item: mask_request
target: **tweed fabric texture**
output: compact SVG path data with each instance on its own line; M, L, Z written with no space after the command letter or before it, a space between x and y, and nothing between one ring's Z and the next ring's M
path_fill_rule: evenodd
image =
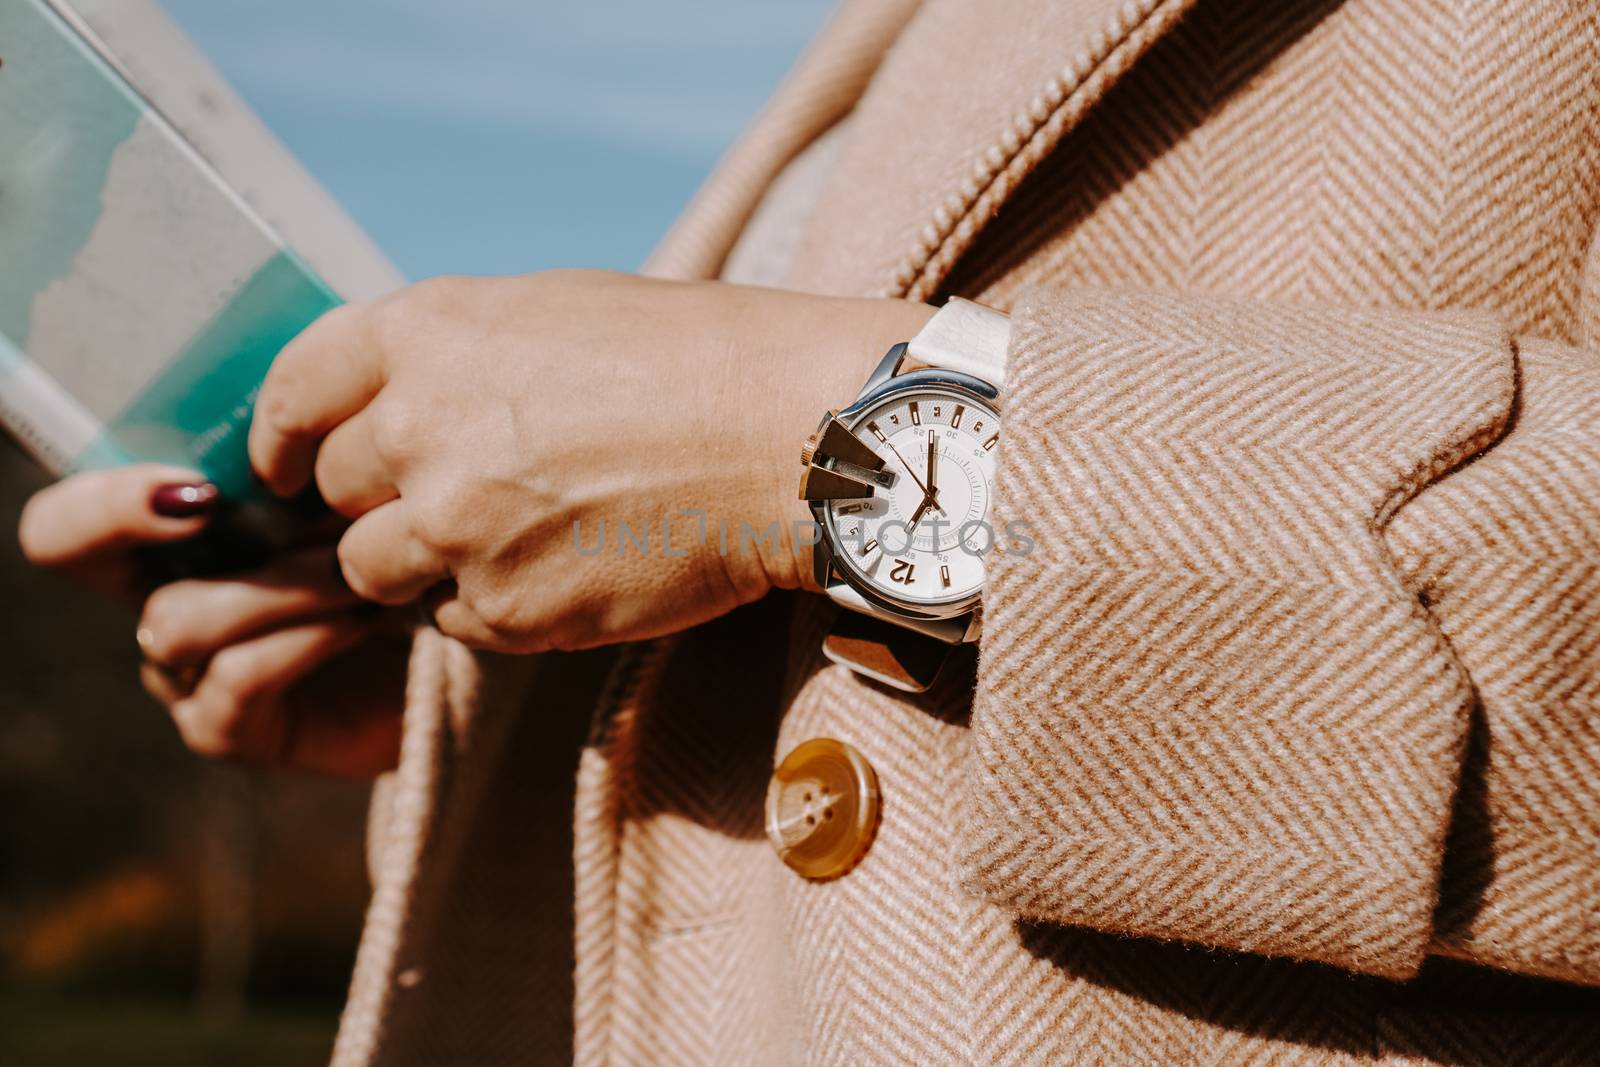
M1600 901L1588 890L1600 850L1589 813L1597 810L1593 667L1578 649L1592 636L1589 593L1572 584L1593 554L1595 484L1580 412L1594 385L1582 368L1593 365L1596 201L1600 188L1600 10L1586 4L1256 4L1225 1L1203 5L1158 44L1015 195L946 284L1007 307L1033 286L1151 286L1259 299L1380 307L1493 309L1514 332L1578 341L1591 349L1541 356L1524 374L1518 409L1540 400L1541 383L1564 407L1547 429L1522 418L1489 459L1442 480L1395 520L1406 585L1435 597L1421 562L1459 574L1455 560L1477 558L1480 582L1452 584L1455 603L1434 610L1481 697L1443 896L1438 950L1535 973L1593 980ZM1522 709L1491 699L1478 672L1516 662L1545 676L1513 690ZM1540 797L1546 803L1514 805L1519 833L1495 790ZM1482 926L1491 913L1518 916L1520 936ZM1516 536L1482 537L1505 522L1518 515ZM1548 947L1538 952L1518 943L1539 928ZM1533 439L1563 442L1558 455L1530 444ZM1559 708L1558 725L1529 727ZM1488 750L1505 743L1506 756L1490 760Z
M973 741L977 751L970 854L974 885L1026 916L1332 963L1399 977L1416 971L1430 939L1440 860L1467 729L1470 686L1433 621L1401 581L1380 533L1391 515L1431 479L1495 438L1509 417L1515 385L1510 341L1492 320L1399 313L1334 311L1075 289L1033 294L1017 310L1006 400L1006 445L994 505L999 523L1027 522L1037 549L991 559Z
M1600 357L1593 351L1530 340L1519 347L1519 405L1510 431L1491 451L1432 487L1397 515L1386 534L1407 584L1420 592L1474 683L1479 700L1447 860L1436 933L1438 950L1463 958L1576 981L1600 982L1600 613L1600 437Z
M946 288L1011 306L1022 290L1039 284L1161 288L1281 302L1411 309L1476 308L1496 311L1514 334L1576 340L1584 262L1594 232L1600 188L1600 9L1582 0L1503 4L1487 0L1411 3L1382 0L1283 2L1208 0L1163 38L1030 176L947 280Z
M1185 14L1194 0L1010 0L1003 13L992 6L941 0L923 5L892 47L850 117L849 140L791 270L790 285L809 290L844 295L882 295L927 299L1023 180Z
M955 291L1021 312L1017 359L1116 400L1118 384L1073 361L1080 349L1121 363L1146 395L1045 416L1053 386L1041 373L999 453L1001 486L1083 484L1122 505L1121 540L1148 555L1151 598L1112 579L1125 561L1092 539L1056 541L1099 560L1094 579L1131 610L1247 623L1173 644L1107 619L1108 595L1086 606L1072 577L1032 591L997 579L987 603L1027 628L988 626L979 662L955 663L931 693L908 698L865 682L819 655L832 608L815 596L777 595L703 628L623 652L576 765L573 943L536 948L530 926L563 916L535 888L550 855L516 840L555 737L498 719L587 714L556 687L531 689L523 707L478 698L475 661L428 635L391 816L379 818L377 889L340 1043L345 1063L566 1061L594 1064L1588 1064L1600 1048L1600 990L1596 965L1595 595L1595 369L1596 311L1597 8L1577 0L1052 1L873 5L854 2L710 183L653 262L667 276L714 276L774 174L848 112L835 162L788 279L803 290L915 297ZM785 869L759 835L760 795L769 770L798 742L826 734L851 742L877 767L885 805L873 848L845 878L810 884ZM1279 717L1240 719L1215 698L1188 721L1210 749L1179 744L1183 722L1112 711L1142 670L1166 698L1226 694ZM1123 851L1059 846L1052 792L1128 835ZM1089 624L1104 634L1102 669L1027 689L1058 657L1091 662L1066 636ZM1161 834L1205 848L1091 885ZM1307 874L1295 882L1293 848L1272 848L1259 866L1209 849L1230 837L1296 844ZM1125 438L1121 465L1084 466L1093 435ZM1232 453L1217 440L1231 397L1241 398ZM1192 451L1173 445L1178 425L1210 435ZM1152 651L1194 670L1150 674ZM1093 744L1070 750L1047 742L1073 729ZM1136 733L1164 743L1108 754ZM458 930L469 949L439 968ZM1086 339L1079 313L1108 328ZM1069 697L1093 714L1063 718ZM1294 480L1265 461L1286 454Z
M563 913L526 912L526 899L570 894L570 865L498 863L513 848L570 849L570 783L582 726L542 718L539 705L522 706L537 670L537 689L547 700L593 700L592 670L573 670L564 656L545 663L529 658L478 656L431 628L421 628L412 646L400 767L375 792L369 822L369 853L374 889L332 1060L335 1065L376 1063L503 1062L530 1055L545 1063L570 1059L570 1014L552 983L571 973L570 923ZM496 769L511 751L522 754L516 775L502 776Z

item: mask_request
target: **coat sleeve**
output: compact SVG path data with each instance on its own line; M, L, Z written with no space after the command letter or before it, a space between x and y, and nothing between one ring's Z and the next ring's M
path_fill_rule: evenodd
M1327 963L1380 976L1408 977L1430 952L1575 980L1600 981L1600 931L1593 894L1600 868L1600 361L1555 345L1517 346L1491 316L1273 306L1167 294L1041 289L1024 295L1015 317L994 512L1009 550L991 557L973 724L974 754L964 866L968 887L1027 918Z

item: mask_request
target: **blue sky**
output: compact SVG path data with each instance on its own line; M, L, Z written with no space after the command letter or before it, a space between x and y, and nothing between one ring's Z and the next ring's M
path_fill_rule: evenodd
M832 7L830 0L277 0L163 0L164 6L266 121L413 279L441 273L513 273L559 266L637 267L724 149L755 113Z

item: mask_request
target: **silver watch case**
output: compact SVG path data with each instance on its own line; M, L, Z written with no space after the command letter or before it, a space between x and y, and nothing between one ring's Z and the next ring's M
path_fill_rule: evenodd
M821 536L813 554L815 580L841 606L918 631L950 644L977 641L981 633L981 591L946 605L909 604L889 598L854 574L847 566L836 563L833 525L826 501L812 501L810 507ZM991 383L961 372L938 368L921 368L897 374L907 352L904 342L891 348L853 401L834 416L853 432L867 410L898 394L937 386L980 402L1000 413L999 391Z

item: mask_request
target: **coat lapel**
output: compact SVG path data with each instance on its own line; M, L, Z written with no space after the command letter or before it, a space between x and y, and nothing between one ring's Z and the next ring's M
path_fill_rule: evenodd
M1197 0L929 0L896 41L852 114L840 157L792 267L789 282L794 288L844 295L872 295L928 299L1025 176L1088 114L1110 88Z

